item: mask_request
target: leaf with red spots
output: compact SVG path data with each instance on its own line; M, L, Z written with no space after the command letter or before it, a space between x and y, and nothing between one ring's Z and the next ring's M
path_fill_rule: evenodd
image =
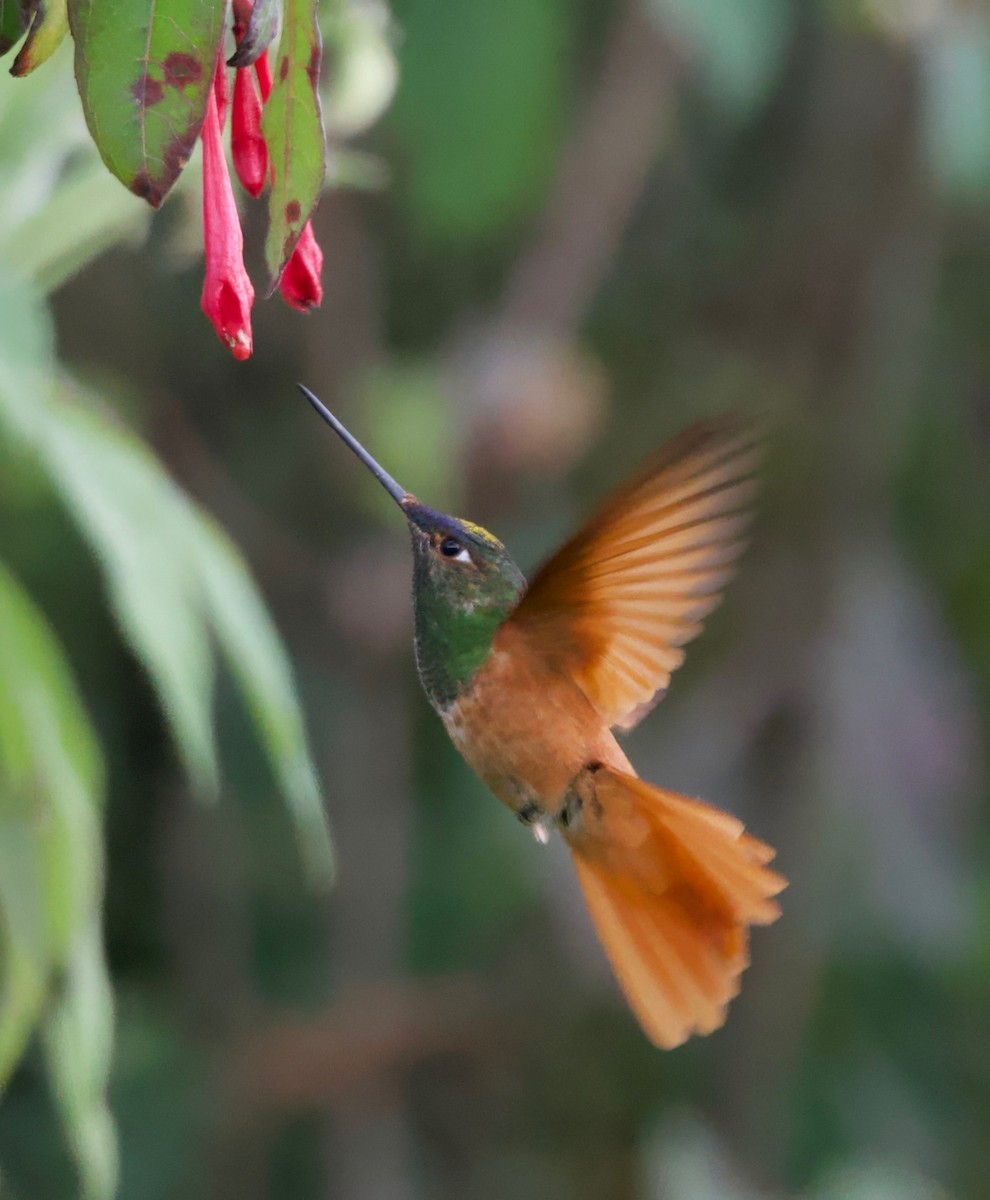
M274 67L275 84L263 111L262 128L267 144L274 177L269 200L269 228L265 249L270 291L274 289L315 205L322 185L325 168L325 146L318 90L321 50L315 0L286 0L284 29Z
M68 0L68 15L75 46L76 79L90 131L107 167L126 186L157 209L178 177L192 151L204 118L207 95L221 43L227 0Z

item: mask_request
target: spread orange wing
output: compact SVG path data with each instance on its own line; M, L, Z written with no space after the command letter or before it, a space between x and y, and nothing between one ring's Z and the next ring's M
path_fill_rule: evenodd
M756 433L739 421L723 419L695 425L663 446L636 477L612 496L581 530L564 544L541 568L507 622L530 638L532 647L574 678L608 725L630 729L662 695L685 654L682 647L701 631L703 619L716 607L744 544L742 538L756 486L753 476L760 456Z

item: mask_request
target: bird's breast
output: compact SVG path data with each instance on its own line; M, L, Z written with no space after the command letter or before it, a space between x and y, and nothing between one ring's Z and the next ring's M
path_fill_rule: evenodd
M442 714L447 731L461 754L496 796L517 813L532 811L531 806L552 817L560 810L572 781L589 761L602 761L630 771L628 760L579 687L570 679L531 657L497 645L471 683Z

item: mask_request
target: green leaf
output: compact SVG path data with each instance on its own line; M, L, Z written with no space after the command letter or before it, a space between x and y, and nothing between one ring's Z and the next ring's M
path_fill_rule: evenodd
M294 822L312 880L325 881L333 868L329 833L287 658L262 602L233 546L205 514L193 505L136 437L108 421L97 404L80 389L69 390L64 398L48 395L45 372L37 369L51 354L49 325L28 288L6 289L0 274L0 421L35 450L101 565L116 616L126 639L151 677L186 768L199 794L216 795L219 776L212 713L215 670L214 638L224 650L262 741Z
M79 1170L84 1200L111 1200L116 1190L118 1170L117 1141L113 1121L106 1099L106 1087L111 1061L113 1033L113 999L100 944L98 911L75 938L64 977L61 994L46 1022L45 1047L49 1070L61 1116Z
M234 54L226 61L229 67L245 67L253 64L269 46L279 31L282 20L282 0L256 0L251 7L246 27Z
M212 724L214 660L199 609L198 587L185 547L185 521L191 505L132 434L113 427L77 401L73 404L61 403L43 442L43 455L54 481L102 565L114 611L127 639L154 680L187 770L200 793L214 797L218 790L218 771Z
M28 35L11 68L11 74L17 77L25 76L47 61L61 43L68 30L68 24L66 0L39 0L35 8L31 25Z
M223 648L253 718L294 821L311 879L323 883L333 870L330 840L315 770L309 754L288 662L265 608L236 549L206 515L192 505L134 436L107 423L75 393L71 403L56 402L53 425L42 445L54 480L102 564L120 625L154 680L187 768L201 794L214 795L219 785L212 711L215 664L211 641L214 637Z
M40 869L28 817L15 818L11 810L21 807L10 781L0 776L0 962L2 966L0 994L0 1090L5 1083L21 1054L44 1001L49 971L48 945L41 910L43 901ZM0 610L4 608L3 582L0 576ZM0 703L0 712L8 705Z
M225 0L69 0L69 21L75 43L76 76L87 122L94 140L109 170L137 195L158 208L190 156L201 127L221 41L226 10Z
M269 228L264 249L269 275L269 291L273 291L318 198L325 172L325 146L318 89L321 54L320 31L316 20L317 0L286 0L286 23L273 71L274 87L263 111L262 126L274 175L269 201Z
M161 699L186 768L201 793L216 794L218 773L211 719L213 660L206 631L196 615L196 582L183 567L173 516L190 505L136 438L102 420L80 403L59 403L49 395L47 374L37 366L48 358L51 333L46 315L32 300L30 289L22 287L9 296L0 289L0 419L32 445L103 567L115 614L127 639L149 673Z
M27 28L28 23L25 9L20 0L0 0L0 56L4 55L20 40Z
M5 424L13 436L34 443L47 424L47 407L50 397L49 373L54 364L54 334L47 310L34 290L0 271L0 424Z
M0 934L3 944L3 993L0 1002L0 1086L16 1061L45 998L52 973L66 962L80 929L97 918L102 886L102 858L97 818L103 793L102 762L91 726L82 707L64 655L40 613L10 575L0 566L0 712ZM98 939L89 949L101 960Z
M151 215L145 207L138 205L109 178L94 155L65 177L47 204L41 206L5 237L0 232L0 248L13 268L45 291L54 290L104 250L125 240L141 238Z
M148 207L138 204L109 176L95 152L82 115L71 73L70 47L66 45L59 50L59 70L28 77L0 91L0 266L9 265L18 276L26 277L46 291L58 286L104 249L128 239L136 240L153 217Z
M218 639L248 704L293 817L303 858L312 882L322 886L333 877L333 855L318 780L308 749L301 714L295 695L289 664L272 622L239 556L224 533L207 517L198 515L191 532L207 609Z

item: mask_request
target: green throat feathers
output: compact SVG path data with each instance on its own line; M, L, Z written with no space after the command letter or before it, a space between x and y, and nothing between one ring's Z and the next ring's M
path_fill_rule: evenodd
M503 545L483 528L433 509L406 491L377 462L310 390L299 384L303 395L397 503L409 523L414 559L413 593L416 631L416 657L422 683L433 706L443 713L468 685L489 654L497 628L515 606L525 589L525 578L512 561Z
M441 530L433 522L410 520L414 561L413 585L416 659L421 681L433 706L442 714L466 687L489 655L496 629L516 605L526 587L524 578L500 542L478 527L446 517ZM458 555L450 554L455 542L461 547Z

